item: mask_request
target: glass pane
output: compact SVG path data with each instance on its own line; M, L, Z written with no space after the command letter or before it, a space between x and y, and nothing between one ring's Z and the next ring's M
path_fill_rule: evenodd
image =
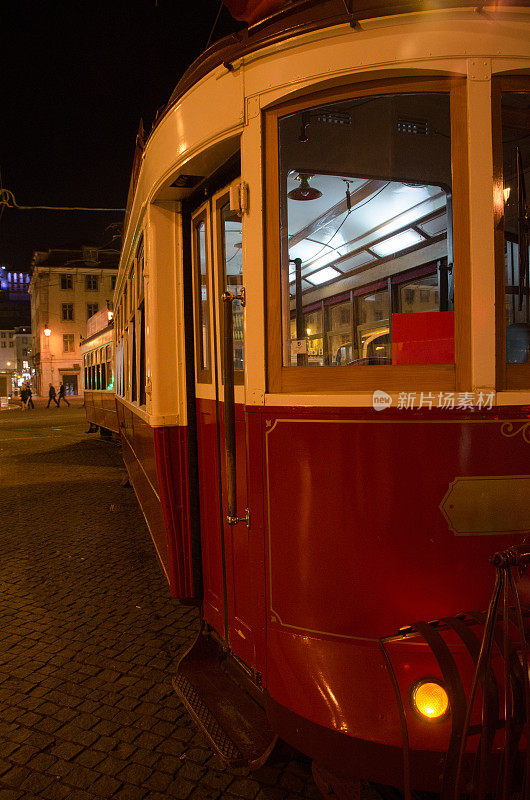
M200 221L195 229L195 239L199 292L198 315L199 335L198 339L199 353L199 368L202 370L209 370L210 366L209 347L209 306L208 269L206 247L206 226L204 221Z
M528 363L530 359L530 311L529 238L526 188L530 175L530 92L507 92L502 94L502 133L504 188L505 278L506 340L506 359L508 363Z
M452 229L450 107L447 93L389 95L352 99L312 108L279 119L280 205L283 353L283 365L341 365L454 363L454 330ZM315 308L323 309L317 321Z
M238 295L243 282L242 270L243 266L242 257L242 221L236 212L230 210L228 202L221 210L223 246L223 261L225 290ZM239 300L233 302L233 335L234 357L234 370L244 370L244 323L243 308Z

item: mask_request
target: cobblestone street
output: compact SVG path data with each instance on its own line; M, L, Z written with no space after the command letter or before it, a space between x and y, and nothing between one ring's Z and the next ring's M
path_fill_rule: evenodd
M191 723L170 686L175 660L197 631L197 611L171 600L133 490L120 486L125 474L119 446L87 434L83 408L70 408L31 411L11 410L0 413L0 586L1 590L0 671L0 799L139 800L242 798L265 800L320 797L312 780L309 762L281 749L261 771L226 770Z

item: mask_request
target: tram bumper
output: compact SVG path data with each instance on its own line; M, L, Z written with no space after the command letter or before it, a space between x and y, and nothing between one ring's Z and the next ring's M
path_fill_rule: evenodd
M526 786L526 798L530 791L530 757L527 744L530 713L530 689L527 644L530 608L521 603L513 571L522 571L530 561L530 547L521 545L496 554L490 559L496 570L495 585L487 612L471 612L430 622L420 621L400 630L399 635L382 638L379 643L394 691L400 719L402 742L402 784L406 798L421 782L419 758L421 742L427 740L429 728L446 718L450 725L447 745L440 762L439 785L442 800L459 797L460 793L474 792L479 797L490 794L506 797ZM399 645L405 642L426 644L437 674L423 678L442 684L448 696L448 710L430 716L415 705L413 688L406 676L407 665L399 655Z

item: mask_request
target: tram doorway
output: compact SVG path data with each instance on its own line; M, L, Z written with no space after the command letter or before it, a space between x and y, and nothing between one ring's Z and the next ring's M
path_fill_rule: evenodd
M224 639L236 657L249 667L255 666L255 610L251 580L249 522L247 517L247 444L244 379L244 300L242 263L242 224L240 216L230 206L230 185L206 200L191 216L191 227L195 345L195 384L197 419L197 446L204 591L204 618ZM226 351L227 335L233 346Z

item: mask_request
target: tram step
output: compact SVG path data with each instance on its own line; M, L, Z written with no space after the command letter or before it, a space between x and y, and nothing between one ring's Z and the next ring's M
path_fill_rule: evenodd
M264 763L275 745L277 738L270 727L264 710L252 695L256 693L256 688L249 677L242 670L238 671L211 636L201 632L192 647L180 661L173 683L174 688L193 719L206 736L215 752L230 766L246 766L256 769Z

